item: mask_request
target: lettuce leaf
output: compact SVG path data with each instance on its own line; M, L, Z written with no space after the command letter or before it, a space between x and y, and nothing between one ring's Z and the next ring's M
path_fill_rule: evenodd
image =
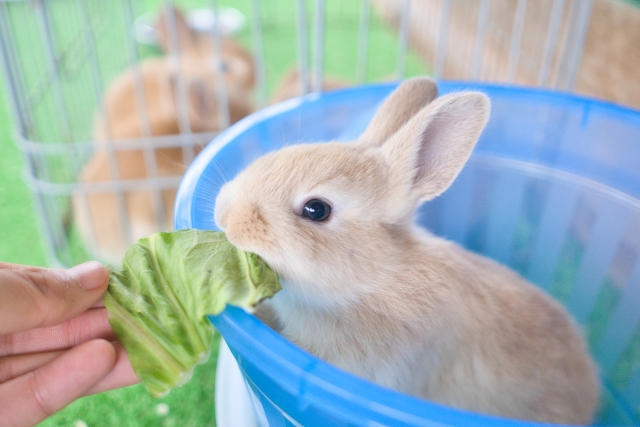
M208 359L213 327L206 316L219 314L229 303L251 311L260 301L271 296L281 289L277 276L257 255L240 250L227 241L225 233L190 229L156 234L140 240L128 249L123 259L121 271L110 270L110 283L103 300L108 312L110 324L127 352L134 370L153 396L159 397L188 381L196 364L203 363Z

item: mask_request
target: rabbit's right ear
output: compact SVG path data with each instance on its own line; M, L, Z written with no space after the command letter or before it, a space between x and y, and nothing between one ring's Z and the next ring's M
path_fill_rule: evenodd
M464 166L489 118L490 104L488 97L481 92L460 92L443 96L422 109L381 147L381 153L389 167L390 189L394 198L392 217L403 220L412 215L418 205L439 195L449 187Z
M416 77L404 81L382 104L366 129L357 140L363 143L374 146L380 146L393 135L420 110L427 105L437 97L438 91L437 85L434 80L427 77Z
M183 13L172 4L161 9L155 23L156 35L158 44L164 53L169 53L173 45L171 41L172 36L177 38L177 45L180 53L184 53L195 46L197 42L197 35L194 31L190 29Z

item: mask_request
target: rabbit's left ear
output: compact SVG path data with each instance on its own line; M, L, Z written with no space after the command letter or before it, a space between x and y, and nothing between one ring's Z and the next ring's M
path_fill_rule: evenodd
M358 141L371 146L381 146L419 111L431 102L437 97L438 90L437 85L433 80L427 77L416 77L407 80L398 86L398 88L387 97L378 110L367 128L358 139Z
M470 155L489 118L490 104L488 97L480 92L461 92L441 97L422 109L381 147L382 154L390 168L391 190L402 197L400 204L404 204L406 211L412 211L420 203L438 196L448 188L460 172Z
M177 37L177 45L180 55L194 48L197 42L197 34L189 28L187 21L183 13L176 7L172 5L168 5L161 9L155 23L157 42L164 53L169 53L172 47L171 38Z

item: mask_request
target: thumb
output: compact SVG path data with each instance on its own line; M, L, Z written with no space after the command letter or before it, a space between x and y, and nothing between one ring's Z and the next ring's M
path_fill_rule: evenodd
M108 285L108 273L105 267L97 262L91 261L66 270L31 267L4 263L0 263L0 335L41 327L50 326L66 321L85 311L100 299Z

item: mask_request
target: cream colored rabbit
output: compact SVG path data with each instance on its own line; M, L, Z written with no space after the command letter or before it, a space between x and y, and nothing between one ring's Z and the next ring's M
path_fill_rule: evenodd
M138 109L135 72L130 69L124 71L109 87L104 97L105 115L97 118L94 127L94 138L100 147L85 167L78 180L84 183L96 183L113 180L140 180L153 176L147 169L143 149L117 151L117 176L111 173L108 153L105 149L112 140L132 140L145 137L145 122L152 136L179 134L180 94L178 87L178 73L182 73L190 128L193 133L216 131L221 128L216 95L216 74L210 66L212 51L204 48L206 43L202 36L189 29L183 16L178 10L174 10L181 54L179 63L167 56L146 60L140 63L140 73L144 95L144 113ZM87 195L86 202L80 197L74 198L74 216L92 254L110 262L119 262L129 242L125 241L116 192L108 191ZM223 40L222 59L225 66L225 83L231 124L252 113L253 66L250 55L232 40ZM173 208L176 190L170 186L161 192L165 223L159 223L153 194L148 191L126 192L126 211L131 227L131 237L136 240L163 229L171 229ZM187 168L177 139L171 147L154 149L159 177L180 177ZM160 45L166 46L166 8L158 21ZM206 136L194 141L192 136L187 142L196 144L195 155L210 138ZM95 246L88 237L92 234L92 223Z
M261 157L222 188L215 204L215 221L234 245L260 255L282 278L283 290L261 306L259 315L295 344L347 371L387 387L444 404L488 414L553 423L590 423L597 403L599 381L579 331L559 304L509 269L433 235L413 224L417 206L445 191L462 169L489 117L489 99L479 92L452 93L435 100L436 84L424 77L407 80L386 100L363 135L356 142L295 145Z

